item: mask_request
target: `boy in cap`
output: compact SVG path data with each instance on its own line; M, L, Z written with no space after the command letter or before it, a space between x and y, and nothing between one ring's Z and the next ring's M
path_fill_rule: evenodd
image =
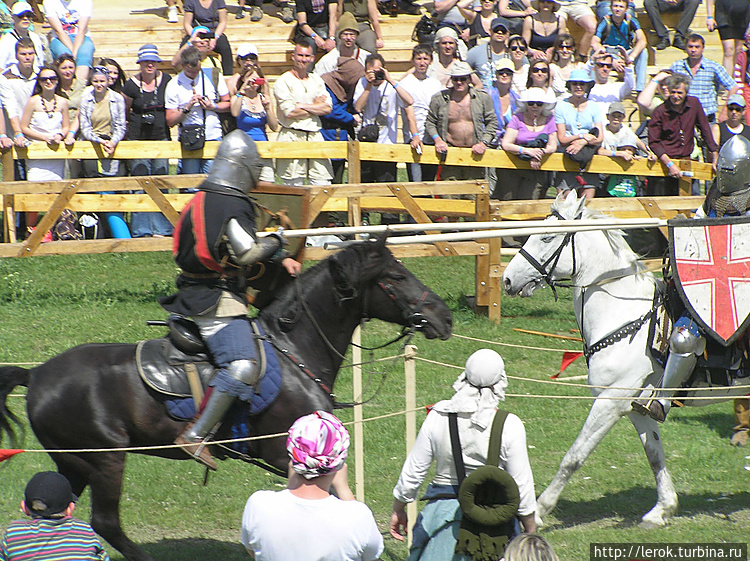
M383 551L383 540L371 512L367 506L355 500L347 485L345 462L349 445L349 435L340 421L333 415L324 411L316 411L297 420L288 431L287 449L290 460L290 474L287 489L278 492L263 490L255 492L247 501L242 522L242 542L258 561L280 560L311 561L322 559L338 559L344 561L371 561L377 559ZM331 488L335 489L339 497L329 494Z
M12 522L7 528L0 545L0 558L4 561L58 561L74 559L78 561L108 561L109 557L93 530L88 523L72 518L76 498L67 479L61 474L54 472L39 472L31 479L26 487L21 509L31 519Z

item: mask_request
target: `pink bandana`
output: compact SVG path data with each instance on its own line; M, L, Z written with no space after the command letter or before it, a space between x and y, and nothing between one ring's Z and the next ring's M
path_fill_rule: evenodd
M289 430L289 435L287 441L287 450L292 462L293 469L299 474L309 479L339 470L345 462L349 445L349 434L339 419L325 411L317 411L309 415L299 418Z

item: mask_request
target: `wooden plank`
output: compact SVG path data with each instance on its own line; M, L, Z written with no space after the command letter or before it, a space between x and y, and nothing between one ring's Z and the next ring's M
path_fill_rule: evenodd
M32 255L40 244L44 236L52 227L62 212L68 204L72 196L76 193L78 186L75 181L70 183L56 198L45 214L37 224L33 232L24 242L17 256L24 257Z
M392 192L401 203L406 211L420 224L428 224L433 222L412 197L403 185L390 184L389 186ZM435 244L444 255L458 255L450 243L440 242ZM427 231L424 233L437 233L434 231Z
M67 204L67 208L77 212L153 212L162 210L149 194L75 194ZM58 196L50 193L45 195L15 195L15 210L25 212L47 212ZM163 194L159 193L165 202L177 213L182 210L192 197L192 194Z
M179 214L160 190L168 188L168 182L164 177L154 176L152 177L139 177L139 182L142 186L144 191L150 196L161 212L170 222L174 227L179 220Z
M451 194L472 194L477 195L486 193L488 188L486 180L472 180L468 181L452 181L424 182L403 184L412 196L429 196ZM360 183L352 184L328 185L324 187L310 186L312 194L324 189L331 191L333 197L372 196L392 196L389 183Z
M137 176L128 177L80 179L75 180L80 185L78 193L98 193L102 191L125 192L142 189ZM58 181L32 182L25 181L7 182L0 185L0 194L41 194L58 193L69 184L71 180L62 180ZM196 188L205 179L205 175L198 174L190 175L151 176L148 177L163 177L166 187L173 189L189 189Z
M172 238L133 238L131 239L109 239L65 241L53 241L40 244L34 252L34 256L96 254L130 252L157 251L170 251L172 247ZM15 243L11 244L0 244L0 257L4 258L13 257L18 257L23 248L23 243Z

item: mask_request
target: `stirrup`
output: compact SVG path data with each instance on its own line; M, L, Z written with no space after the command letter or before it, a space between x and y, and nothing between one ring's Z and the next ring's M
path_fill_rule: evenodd
M218 465L208 449L206 440L194 441L189 440L182 434L175 439L174 443L180 445L185 452L198 462L202 464L211 470L215 471L218 469Z
M651 397L646 400L635 400L631 402L632 409L643 416L649 416L657 422L662 423L665 421L667 414L659 401L653 397Z

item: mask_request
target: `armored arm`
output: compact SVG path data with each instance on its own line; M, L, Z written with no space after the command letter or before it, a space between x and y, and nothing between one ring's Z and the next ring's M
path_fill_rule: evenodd
M227 225L226 234L229 244L229 248L236 262L241 265L249 265L272 258L281 253L282 249L285 244L285 240L281 234L274 233L268 236L258 239L255 237L254 233L250 232L243 228L235 218L231 218Z

